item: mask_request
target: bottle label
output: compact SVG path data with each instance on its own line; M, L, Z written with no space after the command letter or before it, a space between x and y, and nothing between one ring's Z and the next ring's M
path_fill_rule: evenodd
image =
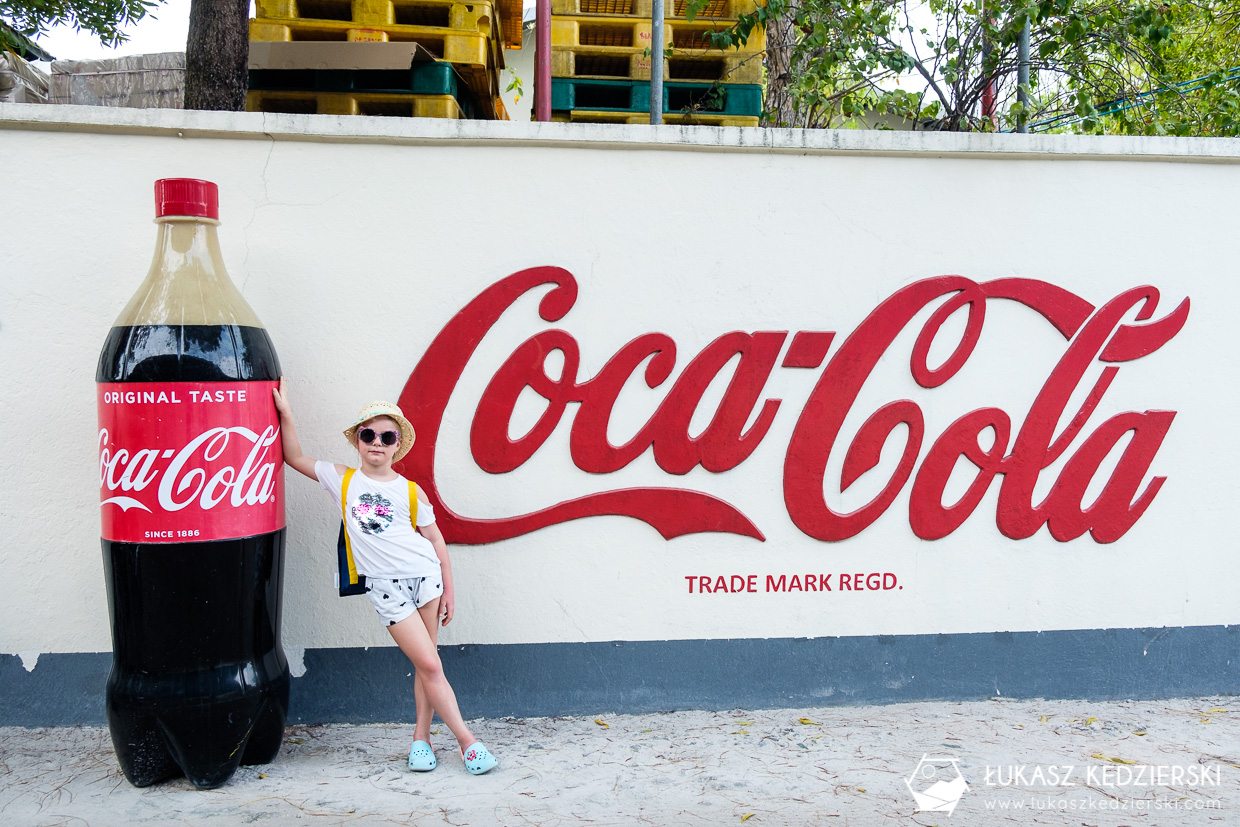
M271 397L275 381L238 382L98 383L97 388L102 537L110 541L156 543L200 542L253 536L277 530L285 526L280 422Z

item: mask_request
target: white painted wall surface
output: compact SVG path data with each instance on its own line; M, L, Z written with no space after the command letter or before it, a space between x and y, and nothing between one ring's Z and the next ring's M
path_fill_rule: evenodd
M105 651L110 648L97 518L94 367L105 333L147 270L154 242L151 181L164 176L201 176L220 184L222 244L229 271L277 343L308 453L344 463L351 453L339 433L363 403L397 395L430 341L461 307L494 282L524 267L556 264L577 276L580 298L560 324L582 345L581 377L593 376L621 345L643 332L666 332L679 345L676 373L713 338L731 330L837 330L831 353L877 304L911 281L940 274L1048 280L1100 305L1130 287L1151 283L1162 291L1159 318L1188 296L1193 306L1184 331L1153 356L1125 365L1085 432L1116 411L1170 409L1179 413L1149 473L1169 478L1145 516L1117 543L1004 538L995 527L996 482L969 521L945 540L921 542L908 525L908 486L876 524L852 540L828 545L808 538L789 519L781 492L784 452L801 407L822 370L775 369L763 396L784 400L770 432L748 461L729 473L669 477L646 455L610 478L586 475L567 459L571 410L532 461L506 477L480 472L467 452L470 422L482 388L518 343L548 325L537 318L537 293L520 300L483 341L449 406L437 454L442 492L459 512L479 518L523 513L584 492L634 485L675 485L705 491L740 506L767 540L698 533L668 541L636 519L600 517L559 525L494 545L453 547L459 613L440 641L480 643L936 633L1236 623L1240 563L1235 525L1240 282L1234 251L1235 196L1240 189L1240 143L1233 141L922 135L429 122L208 113L119 111L0 105L0 156L10 203L0 235L0 411L1 568L9 587L0 609L0 653ZM922 453L949 422L974 407L996 404L1018 422L1065 346L1032 312L1011 303L993 310L977 352L957 379L928 392L908 376L908 353L920 323L905 331L877 370L845 427L844 444L879 403L907 397L919 402L928 420ZM390 645L365 600L339 600L332 586L336 506L315 484L289 471L285 647ZM688 595L684 576L810 572L895 572L904 588L886 593ZM629 388L613 422L615 441L639 427L671 381L653 392ZM838 449L826 484L831 502L854 508L877 489L831 494L843 456ZM900 449L889 441L878 477Z

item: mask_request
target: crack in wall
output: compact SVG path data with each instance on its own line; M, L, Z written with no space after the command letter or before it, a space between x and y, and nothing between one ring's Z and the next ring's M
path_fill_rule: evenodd
M559 599L553 598L553 600L576 630L580 633L583 641L588 641L589 638L585 631L579 626L575 619L567 610L563 604Z
M270 142L267 155L262 169L261 178L263 189L262 200L255 204L248 222L242 229L245 245L245 256L242 263L244 277L240 288L243 296L251 274L248 265L251 250L250 239L250 230L256 219L258 210L270 204L268 171L276 143L275 136L266 129L266 112L263 116L263 133Z

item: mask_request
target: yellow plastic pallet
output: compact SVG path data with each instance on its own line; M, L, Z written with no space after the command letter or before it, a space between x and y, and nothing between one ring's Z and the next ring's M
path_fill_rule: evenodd
M473 3L466 0L255 0L256 18L266 18L332 20L355 23L365 26L409 25L439 27L452 27L449 21L455 15L480 9L487 18L487 31L490 25L491 0L477 0Z
M596 123L601 124L649 124L649 113L639 113L575 110L569 112L552 112L552 122ZM758 127L760 117L754 116L716 115L705 113L678 113L664 113L663 124L748 127Z
M472 93L476 101L487 101L499 95L498 82L498 70L503 67L492 60L495 53L503 54L498 41L476 35L464 35L466 48L443 48L453 57L443 58L454 64L454 69ZM327 30L335 38L316 38L311 35L324 33L322 29L311 26L307 29L298 28L303 21L292 20L250 19L250 41L274 41L349 40L356 42L382 39L373 36L376 30L359 30L350 38L340 36L341 29L334 27ZM416 42L423 46L434 41L426 38L407 37L404 30L411 27L402 27L392 41ZM490 44L490 52L477 46ZM386 37L386 31L377 33ZM317 24L325 21L310 21ZM458 39L457 46L463 45Z
M467 67L458 65L454 67L458 76L462 79L473 98L483 108L484 116L486 115L486 101L494 102L499 100L501 94L499 87L499 71L490 68ZM490 113L494 119L501 120L509 119L506 114L501 115L498 109Z
M648 80L651 74L651 58L646 47L570 46L552 46L552 77L626 78L636 80ZM672 49L671 57L664 61L664 79L672 81L696 81L753 84L762 82L763 59L761 53L748 54L732 52Z
M633 47L649 48L652 40L651 20L626 17L586 16L552 16L551 35L552 46L573 47L588 46ZM664 28L664 42L666 46L688 52L698 52L705 56L711 54L748 55L763 51L765 47L765 29L752 32L746 44L739 49L720 50L711 45L705 38L705 33L723 28L722 21L690 21L667 19Z
M650 17L652 10L652 0L552 0L552 15L594 15ZM697 18L733 19L742 14L752 14L759 4L752 0L708 0L706 6L698 12ZM665 16L670 17L685 17L686 0L665 3Z
M489 7L475 7L475 12L468 12L462 4L455 7L461 9L460 25L449 28L406 25L379 25L363 27L350 21L295 18L256 18L250 20L249 39L253 41L293 41L416 42L436 57L454 63L485 68L491 66L502 67L502 50L490 35L493 23Z
M340 115L359 115L461 119L463 115L460 105L452 95L421 95L370 93L335 93L292 91L250 91L247 95L246 111L277 113Z
M255 0L256 18L271 20L335 21L354 24L359 29L371 30L401 25L470 30L486 35L495 41L492 57L497 68L504 68L503 50L498 44L508 39L507 28L501 25L503 13L487 0ZM357 41L383 40L372 35L335 38ZM499 0L501 6L511 5L512 0Z
M498 0L498 8L504 46L509 49L521 49L523 36L523 0Z

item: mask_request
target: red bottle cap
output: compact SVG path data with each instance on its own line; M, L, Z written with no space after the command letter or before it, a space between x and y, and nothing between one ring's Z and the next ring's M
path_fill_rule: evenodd
M157 179L154 186L157 217L170 216L195 216L218 220L218 188L216 184L207 180L184 178Z

